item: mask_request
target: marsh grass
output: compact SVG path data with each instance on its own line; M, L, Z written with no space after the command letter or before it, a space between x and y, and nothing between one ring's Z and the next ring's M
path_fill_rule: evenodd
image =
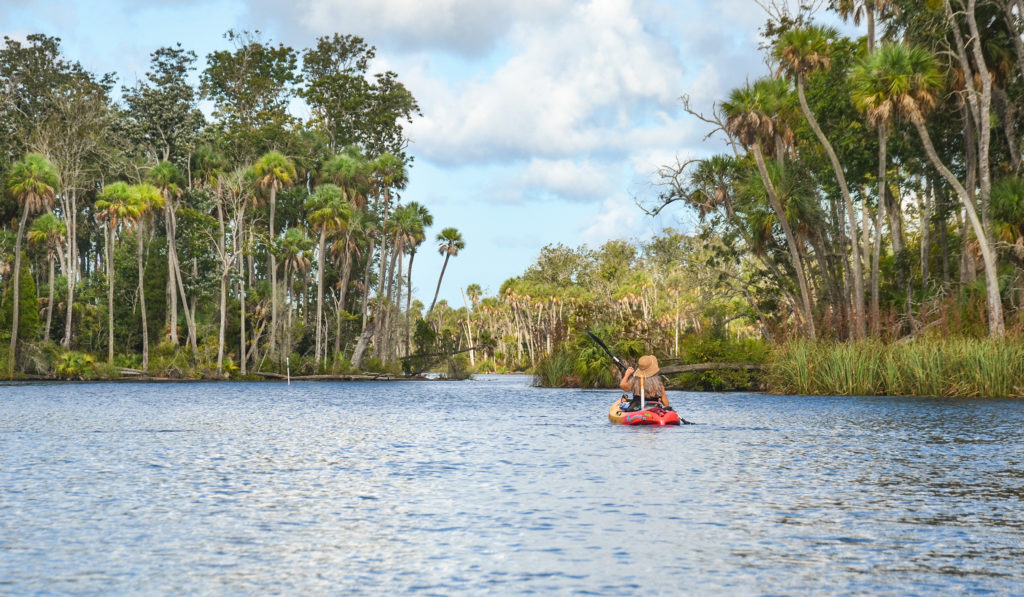
M975 397L1024 397L1024 342L1017 340L1000 340L961 338L943 338L888 344L871 339L855 343L793 342L776 348L768 375L768 386L771 391L781 393L828 395L877 395Z

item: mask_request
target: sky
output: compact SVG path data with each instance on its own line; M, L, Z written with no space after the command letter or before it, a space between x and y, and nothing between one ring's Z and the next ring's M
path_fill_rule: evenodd
M683 112L680 96L688 95L695 110L708 111L732 89L767 73L757 35L768 16L755 0L297 0L286 3L268 0L0 0L0 33L19 40L36 31L61 38L64 54L94 72L116 72L122 84L131 85L144 76L152 50L180 42L199 56L201 69L209 52L232 48L223 35L228 30L260 30L266 38L300 50L314 45L317 37L335 33L359 35L378 49L371 73L392 69L416 97L424 114L407 127L413 164L402 200L422 202L433 213L435 223L414 262L414 296L429 305L443 262L433 239L446 226L459 229L467 246L448 264L439 298L461 306L460 290L475 282L492 296L506 279L522 274L546 244L597 247L611 239L646 240L666 227L691 230L696 216L673 206L657 217L646 216L635 202L650 202L657 196L656 173L659 166L724 150L719 141L705 139L709 126Z

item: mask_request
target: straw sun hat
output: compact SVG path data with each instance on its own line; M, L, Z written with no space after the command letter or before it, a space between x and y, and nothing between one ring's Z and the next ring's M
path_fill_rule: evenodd
M659 367L656 357L652 355L645 355L640 357L637 368L634 374L641 377L650 377L658 373Z

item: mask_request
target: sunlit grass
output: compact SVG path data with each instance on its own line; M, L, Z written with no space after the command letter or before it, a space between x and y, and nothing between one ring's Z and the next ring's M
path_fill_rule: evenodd
M777 348L770 366L768 384L770 391L781 393L831 395L880 395L978 397L1024 397L1024 342L1017 340L998 340L962 338L943 338L891 344L870 340L852 343L806 342L792 342Z

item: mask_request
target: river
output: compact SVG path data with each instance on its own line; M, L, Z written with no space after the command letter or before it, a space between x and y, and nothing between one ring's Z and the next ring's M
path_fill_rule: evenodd
M316 383L121 383L0 384L0 594L253 594L587 594L596 595L705 594L1020 594L1024 576L1024 401L813 397L669 392L675 408L697 425L660 429L612 426L606 417L615 392L533 388L526 376L486 376L466 382Z

